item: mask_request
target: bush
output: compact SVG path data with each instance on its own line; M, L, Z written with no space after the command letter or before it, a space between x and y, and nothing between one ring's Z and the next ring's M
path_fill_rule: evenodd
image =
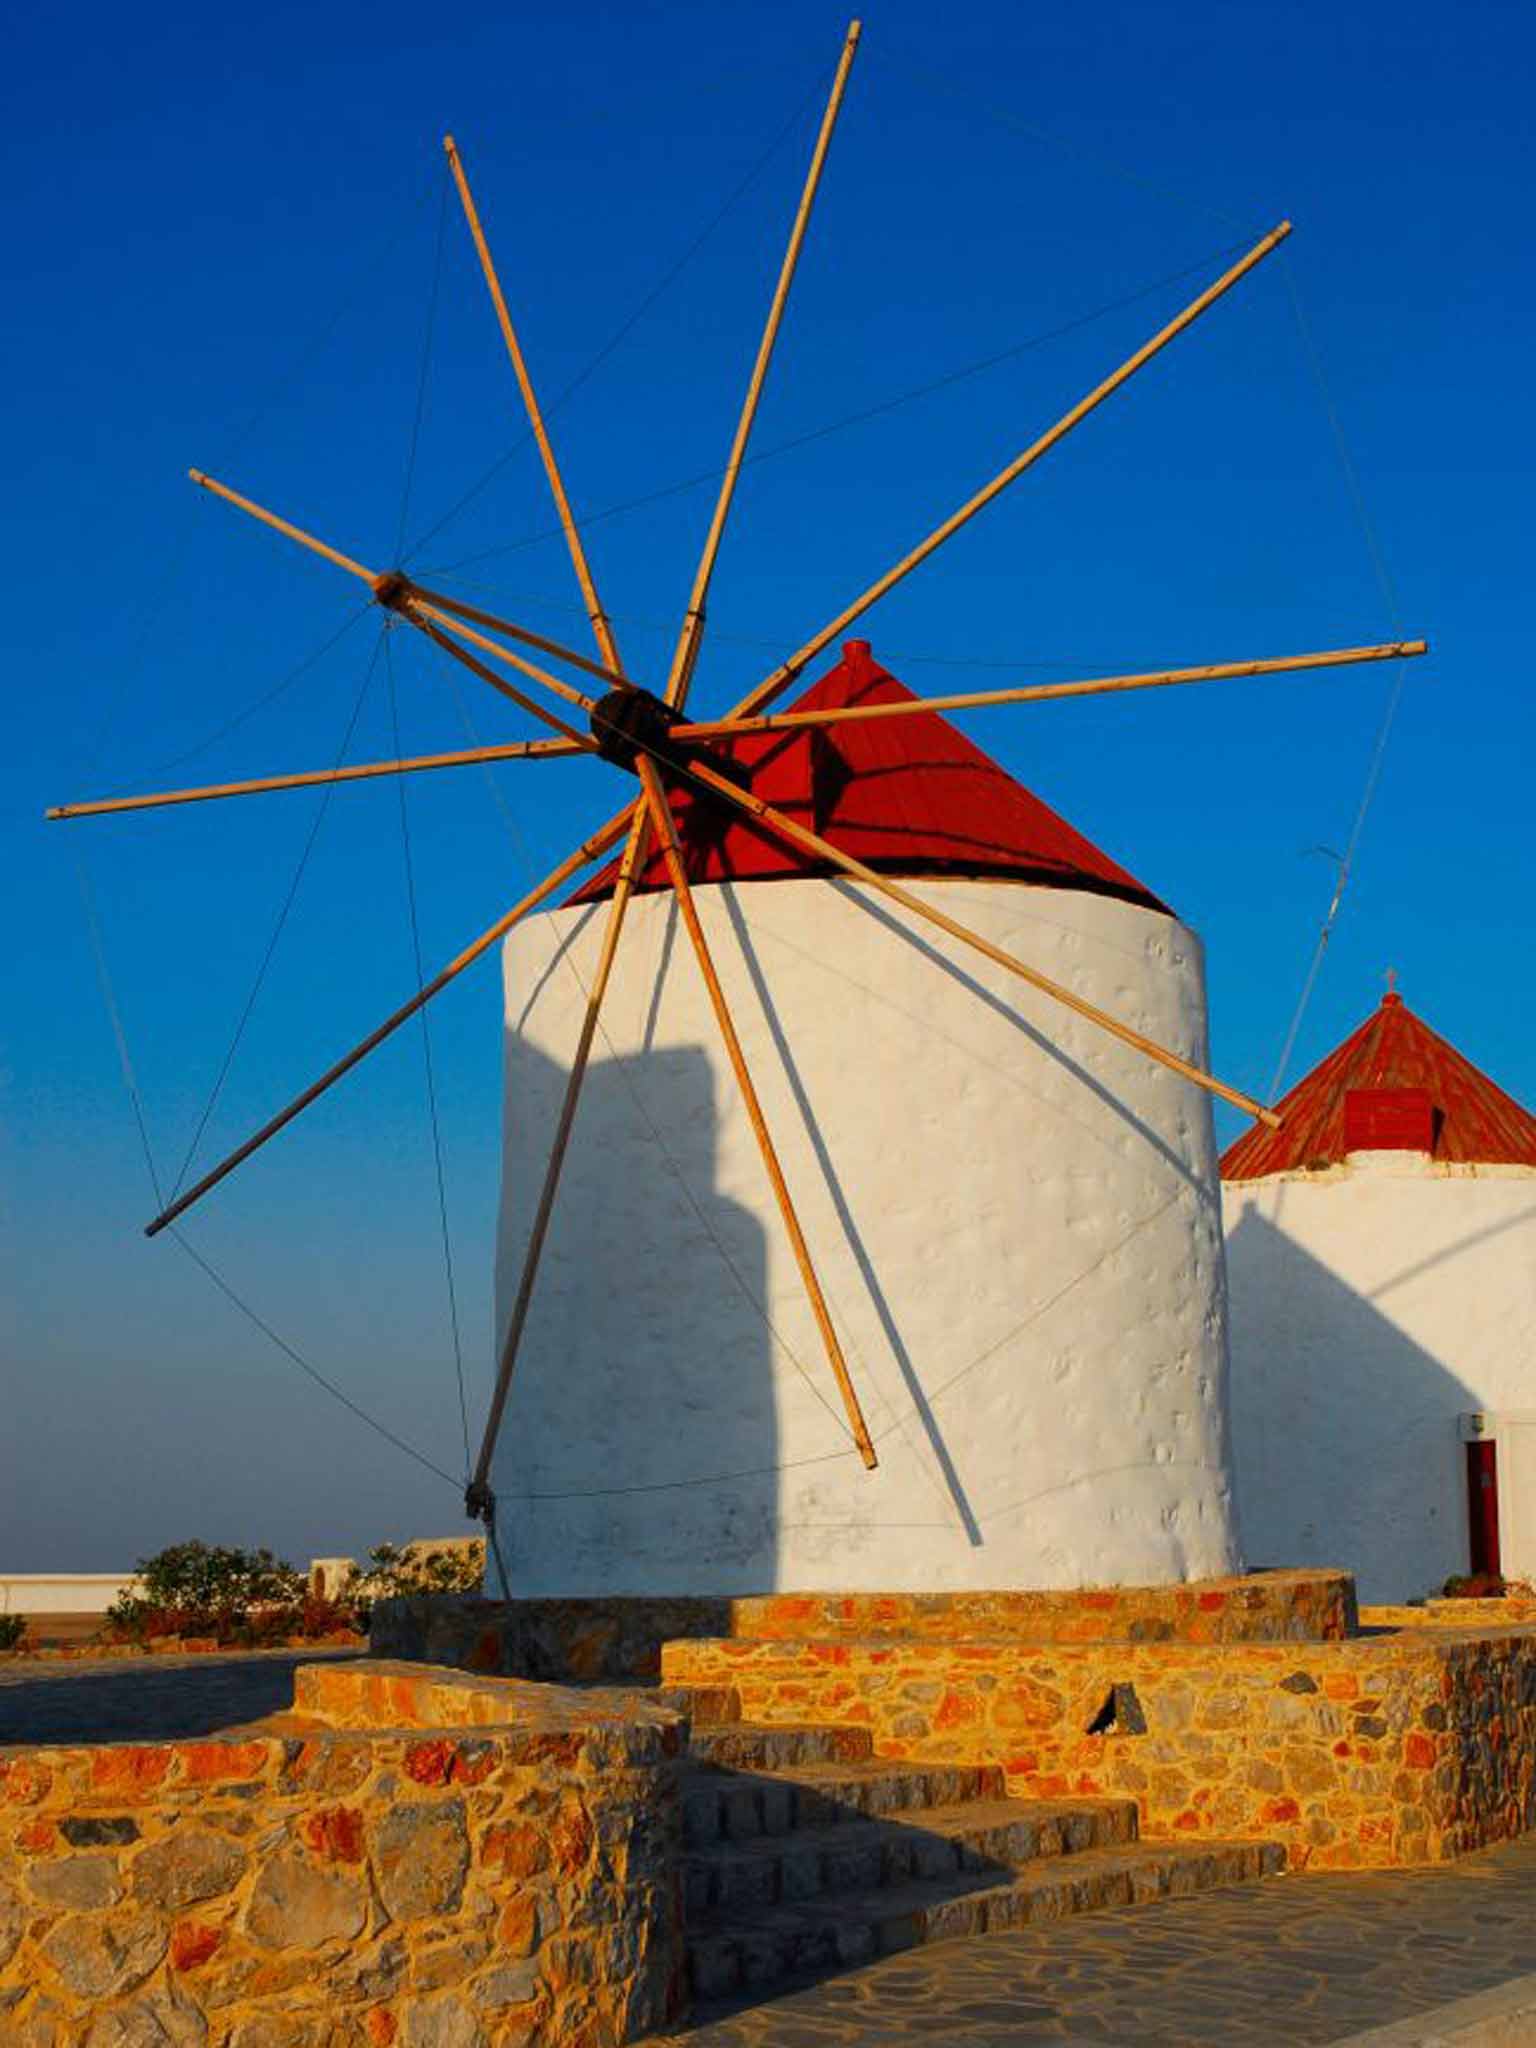
M373 1605L382 1600L413 1595L476 1592L481 1588L485 1567L485 1548L483 1538L440 1550L426 1545L382 1543L369 1551L367 1569L354 1570L346 1585L344 1598L356 1611L360 1625L366 1626Z
M160 1635L207 1638L249 1645L309 1633L326 1633L346 1623L330 1603L308 1601L303 1574L265 1548L249 1551L189 1541L168 1548L136 1564L137 1586L121 1595L105 1616L109 1635L137 1641ZM324 1609L324 1625L317 1629L305 1625L314 1607Z
M28 1625L26 1616L18 1614L0 1613L0 1652L14 1651L21 1648L27 1632Z
M311 1594L303 1574L265 1548L252 1551L211 1546L195 1541L174 1545L136 1564L136 1587L120 1596L105 1616L107 1638L141 1643L156 1636L213 1639L222 1644L256 1647L293 1638L314 1639L366 1628L371 1608L378 1600L410 1594L440 1594L478 1590L484 1571L484 1542L448 1547L382 1544L370 1551L366 1570L354 1569L337 1600Z

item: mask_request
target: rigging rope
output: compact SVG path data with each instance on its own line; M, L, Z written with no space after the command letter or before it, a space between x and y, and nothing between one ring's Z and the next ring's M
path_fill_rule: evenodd
M1001 1337L983 1348L967 1365L961 1367L928 1396L932 1403L1012 1344L1154 1223L1180 1199L1180 1188L1175 1190L1033 1309ZM720 1474L700 1475L684 1479L596 1488L515 1494L511 1498L528 1501L580 1500L677 1491L759 1477L845 1459L857 1454L849 1449ZM884 1441L920 1412L915 1402L904 1412L895 1416L873 1431L876 1441ZM1000 1516L992 1515L977 1520L994 1521Z
M440 1235L466 1477L470 1474L471 1457L461 1331L446 1190L446 1175L430 1024L425 1003L419 1008L425 1093L433 1153ZM441 170L441 191L431 285L419 367L415 402L397 520L394 559L398 560L403 547L429 386L441 282L451 175L446 155ZM426 983L422 949L407 790L408 776L395 776L407 910L418 997ZM388 614L383 635L390 727L395 759L402 755L397 685L393 661L392 633L397 617Z
M371 598L350 614L339 628L330 634L284 674L280 680L201 740L153 768L141 770L105 792L108 797L130 793L132 784L150 779L159 780L175 769L203 754L285 693L339 644L367 615L374 605Z
M446 156L441 171L441 191L432 277L417 388L417 393L398 519L393 559L397 562L401 559L425 408L440 292L450 180Z
M438 1107L428 1005L418 1011L421 1028L424 1076L434 1160L441 1241L467 1480L472 1466L460 1323L448 1212L444 1156ZM418 996L426 981L419 925L417 897L406 790L409 777L396 776L407 905ZM384 648L392 736L397 759L401 753L398 701L390 634L386 628Z
M429 179L410 204L383 208L384 228L349 275L332 310L307 343L269 385L242 425L222 447L219 462L232 465L253 439L279 400L296 384L330 342L345 315L358 299L365 284L391 259L436 187ZM142 681L145 657L155 629L183 579L197 521L204 514L190 510L168 565L120 668L107 715L99 727L102 735L115 728L117 708ZM106 755L106 744L100 737L81 769L82 779L90 774ZM308 662L271 694L278 695ZM177 758L177 762L203 750L201 746Z
M206 1257L194 1247L177 1225L168 1233L233 1306L300 1370L356 1417L401 1452L458 1491L462 1483L368 1412L316 1367L250 1307ZM96 972L140 1142L149 1180L158 1206L164 1207L162 1185L149 1136L143 1101L112 979L93 891L84 858L77 845L75 858Z
M1406 681L1408 664L1400 659L1392 663L1394 674L1368 763L1364 783L1343 855L1338 860L1333 891L1319 931L1269 1088L1268 1101L1275 1102L1279 1094L1336 925L1374 798ZM1365 497L1287 253L1280 250L1281 265L1304 356L1318 388L1354 514L1362 534L1394 638L1402 639L1400 596L1368 509Z
M1070 335L1204 271L1247 245L1241 240L1091 310L934 379L785 440L747 454L741 465L743 469L764 463L890 413ZM575 526L584 529L720 480L724 468L711 468L575 519ZM563 528L554 526L437 567L424 568L420 573L429 579L450 576L464 568L563 537Z
M629 1070L629 1063L619 1054L599 1014L596 1030L638 1113L694 1215L744 1299L839 1429L853 1441L846 1420L829 1402L809 1370L774 1323L765 1304L758 1297L708 1217L661 1130L643 1100ZM526 877L534 872L534 863L513 813L493 775L489 763L481 763L485 780L514 848L516 858ZM449 662L444 671L466 734L473 746L482 746L459 684L456 665ZM568 948L561 947L560 955L585 1000L590 999L590 989Z
M925 666L946 669L1011 673L1034 669L1056 669L1081 673L1097 666L1107 666L1111 657L1081 655L1070 658L1026 652L1009 658L954 656L887 648L882 639L882 658L905 667ZM501 587L455 575L453 580L460 589L484 596L497 597L508 615L516 619L529 612L541 611L583 620L588 616L579 602L547 595L507 594ZM616 625L666 636L669 642L676 639L676 622L605 607L605 614ZM782 654L788 635L771 638L745 635L711 627L711 640L777 655Z
M178 1225L172 1225L169 1233L224 1297L305 1374L357 1418L409 1458L447 1483L458 1494L463 1482L445 1470L365 1410L309 1361L245 1301L202 1253L192 1245Z
M172 1200L181 1190L229 1074L285 928L338 784L328 782L323 788L310 827L249 994L209 1096L201 1114L172 1191ZM360 684L340 746L332 763L333 769L343 766L377 667L385 636L382 626Z
M558 412L605 364L744 197L807 114L814 93L807 96L715 214L598 352L544 411L546 419ZM523 432L434 524L424 531L400 559L403 566L465 510L533 439L531 427Z
M903 73L945 102L961 100L966 121L971 123L978 115L1000 129L1061 150L1064 154L1091 164L1153 196L1228 227L1237 226L1237 217L1189 193L1150 178L1105 152L1055 132L1014 112L977 98L972 84L941 72L927 58L903 57L899 48L884 42L872 51L873 59Z

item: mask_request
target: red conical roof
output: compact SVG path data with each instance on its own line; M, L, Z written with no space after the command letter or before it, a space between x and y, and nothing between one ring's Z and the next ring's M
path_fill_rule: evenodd
M1162 912L1166 906L936 713L758 733L710 743L712 751L737 763L754 794L874 869L898 875L950 874L1001 877L1110 895ZM727 804L678 786L668 788L690 879L694 884L807 877L836 872ZM850 641L837 664L788 708L808 709L909 700L914 695L875 662L865 641ZM614 860L570 900L586 903L610 895L618 872ZM636 886L652 892L670 886L660 852L653 851Z
M1536 1119L1407 1008L1399 995L1390 992L1371 1016L1276 1105L1283 1122L1278 1130L1257 1124L1225 1152L1220 1165L1224 1181L1250 1180L1286 1171L1326 1167L1340 1162L1357 1145L1346 1137L1347 1097L1360 1091L1412 1091L1421 1102L1427 1095L1429 1150L1435 1161L1536 1167Z

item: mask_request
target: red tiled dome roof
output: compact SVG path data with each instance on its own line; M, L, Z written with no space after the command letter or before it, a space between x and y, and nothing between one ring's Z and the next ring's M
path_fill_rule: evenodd
M1398 995L1390 992L1371 1016L1276 1105L1283 1122L1278 1130L1257 1124L1226 1151L1220 1165L1224 1181L1250 1180L1282 1172L1337 1164L1354 1146L1346 1137L1348 1097L1361 1091L1405 1091L1428 1099L1430 1154L1437 1161L1536 1167L1536 1119L1410 1010Z
M753 793L876 870L899 875L945 874L1002 877L1114 896L1162 912L1168 907L937 714L757 733L711 743L744 771ZM669 790L690 879L694 884L796 878L836 872L731 806L678 786ZM868 642L850 641L837 664L789 708L806 709L898 701L914 695L872 659ZM613 860L570 900L587 903L611 894L619 864ZM653 849L636 885L643 892L669 887L662 856Z

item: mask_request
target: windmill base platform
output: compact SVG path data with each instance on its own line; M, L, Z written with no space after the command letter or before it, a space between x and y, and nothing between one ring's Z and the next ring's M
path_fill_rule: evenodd
M1169 1591L910 1597L818 1595L687 1604L694 1631L658 1638L663 1603L416 1601L381 1607L374 1648L416 1648L416 1658L320 1659L295 1671L292 1709L213 1734L7 1747L0 1770L0 2005L31 2040L116 2036L137 2039L163 2016L186 2038L314 2040L318 2024L379 2044L512 2040L553 2048L611 2048L925 1942L1009 1930L1301 1869L1432 1865L1523 1832L1536 1821L1536 1625L1417 1609L1415 1626L1359 1626L1346 1573L1269 1573ZM539 1653L615 1660L643 1647L652 1682L577 1684L450 1666ZM133 1906L102 1919L132 1884Z
M1328 1641L1349 1637L1357 1628L1354 1582L1347 1572L1314 1569L1264 1572L1163 1586L927 1593L775 1593L741 1597L669 1596L540 1597L502 1601L465 1596L427 1596L388 1602L375 1610L371 1639L375 1654L556 1682L656 1682L668 1648L681 1655L694 1643L860 1641L873 1638L950 1644L997 1641L1027 1644Z
M932 1595L778 1595L739 1599L485 1601L451 1597L388 1603L374 1613L374 1653L551 1681L661 1683L710 1716L725 1714L758 1727L841 1729L870 1738L874 1756L920 1765L998 1768L1012 1797L1132 1799L1146 1839L1279 1842L1294 1869L1432 1864L1536 1827L1536 1626L1416 1608L1413 1626L1361 1626L1349 1573L1311 1570L1266 1572L1170 1587Z

